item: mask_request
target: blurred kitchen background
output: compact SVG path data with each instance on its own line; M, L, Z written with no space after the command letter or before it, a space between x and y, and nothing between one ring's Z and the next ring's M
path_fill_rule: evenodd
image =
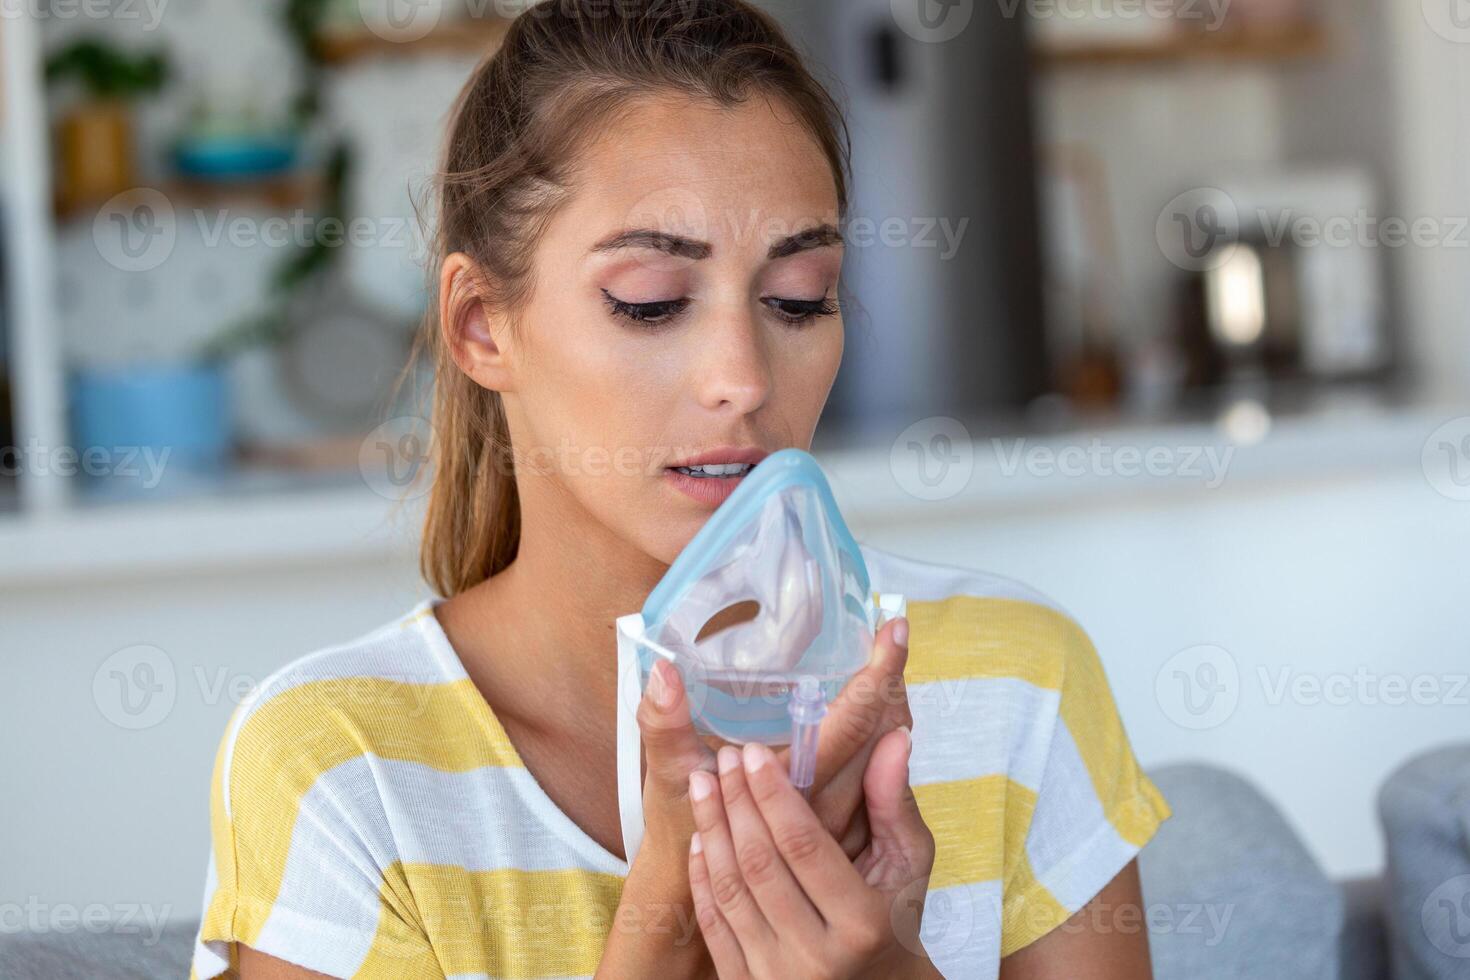
M1179 0L1113 5L1026 0L957 4L940 20L906 16L889 0L773 1L851 114L856 172L847 282L849 354L816 446L858 537L904 554L1013 575L1045 591L1081 620L1099 647L1135 748L1146 765L1201 758L1247 775L1274 799L1330 875L1374 875L1384 862L1373 793L1408 756L1470 732L1465 623L1470 496L1470 26L1434 4L1385 0ZM462 0L401 5L397 0L29 0L0 16L3 149L0 166L0 642L0 901L145 902L195 914L207 852L207 784L217 741L233 704L278 664L383 623L427 592L415 569L424 378L392 391L425 300L419 213L449 102L520 3Z

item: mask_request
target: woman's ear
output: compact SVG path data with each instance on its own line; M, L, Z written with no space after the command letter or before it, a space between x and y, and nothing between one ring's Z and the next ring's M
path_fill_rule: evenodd
M511 390L512 373L507 348L510 338L506 318L494 313L484 298L480 271L474 260L464 253L456 252L446 257L441 268L439 296L439 322L443 340L456 364L475 382L485 388L503 392Z

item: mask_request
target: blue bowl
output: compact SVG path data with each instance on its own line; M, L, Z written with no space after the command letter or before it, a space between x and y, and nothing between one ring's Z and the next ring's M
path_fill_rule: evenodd
M82 468L85 475L129 479L141 452L146 450L170 469L177 467L190 471L219 471L227 465L232 443L230 400L225 369L212 364L133 368L114 371L81 371L71 374L70 405L75 447L79 454L91 453L93 465Z
M297 137L287 135L187 138L181 139L174 148L174 167L185 177L208 180L245 179L279 175L290 170L296 161L298 146Z

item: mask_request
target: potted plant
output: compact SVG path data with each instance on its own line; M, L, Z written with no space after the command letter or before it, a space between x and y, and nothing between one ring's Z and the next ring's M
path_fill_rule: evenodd
M68 44L46 60L46 79L49 84L76 83L84 97L64 114L58 126L58 202L63 211L107 199L135 186L133 132L130 102L143 95L159 91L169 76L168 62L162 53L151 52L133 55L99 40L87 39Z

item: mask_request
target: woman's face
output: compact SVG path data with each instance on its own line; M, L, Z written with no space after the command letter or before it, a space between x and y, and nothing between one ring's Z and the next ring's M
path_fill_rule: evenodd
M673 466L691 461L750 464L782 447L808 448L841 361L844 329L836 297L842 258L835 183L825 155L789 111L758 98L732 109L672 97L648 101L608 128L581 157L574 196L557 212L537 250L533 291L509 346L506 403L518 466L561 486L548 487L549 513L563 523L583 519L570 506L663 563L672 560L741 478L684 475ZM525 518L534 519L538 509L522 479Z

